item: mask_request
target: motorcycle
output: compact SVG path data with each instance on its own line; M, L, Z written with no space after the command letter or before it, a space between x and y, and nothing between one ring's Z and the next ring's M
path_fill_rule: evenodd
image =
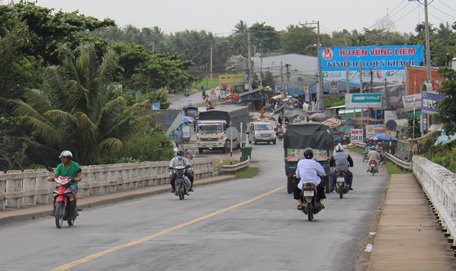
M336 180L335 191L340 194L339 195L340 199L342 199L344 194L348 193L349 189L349 186L347 185L346 178L346 172L342 171L338 171L336 174Z
M377 162L375 160L371 160L369 163L369 168L368 172L372 174L373 177L375 173L378 173L377 166Z
M364 152L363 157L363 164L365 160L366 162L368 159L368 154L369 150L367 148Z
M321 203L316 201L317 190L315 184L308 182L310 183L304 183L303 188L301 193L303 201L303 205L302 212L308 216L308 221L312 221L314 217L314 214L316 214L322 209L322 205Z
M77 215L74 200L73 194L69 187L69 186L73 180L65 176L60 176L52 178L53 182L57 183L53 193L54 203L54 210L53 214L55 218L55 223L57 228L61 228L63 226L63 222L67 221L69 226L73 226Z
M171 171L172 169L176 175L175 186L176 188L175 195L179 197L180 200L183 200L185 197L185 195L189 195L188 193L191 186L191 183L187 176L185 176L186 171L191 167L189 166L178 166L174 167L170 167Z

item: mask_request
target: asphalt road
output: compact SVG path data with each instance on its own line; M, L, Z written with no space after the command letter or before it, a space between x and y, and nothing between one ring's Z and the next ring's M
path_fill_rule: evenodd
M296 202L286 193L281 143L274 145L254 145L253 159L261 170L257 177L198 187L192 195L181 202L169 193L89 209L81 212L75 226L56 229L52 217L38 219L34 221L4 225L0 229L0 270L223 270L353 270L361 249L361 241L368 236L369 226L380 203L385 188L387 176L384 172L372 177L367 174L361 156L352 153L355 161L354 176L354 190L341 199L335 193L327 194L326 208L318 214L313 222L308 222L303 213L296 210Z

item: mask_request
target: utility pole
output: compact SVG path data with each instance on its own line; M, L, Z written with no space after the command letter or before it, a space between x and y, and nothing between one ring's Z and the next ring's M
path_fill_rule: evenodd
M288 87L290 79L290 74L289 70L290 64L285 64L286 68L286 75L287 79L285 91L286 97L288 94Z
M252 89L252 71L251 54L251 42L250 33L250 29L247 29L247 37L248 55L248 60L247 58L248 64L248 91L251 91Z
M409 2L414 1L416 1L421 4L424 5L425 15L425 49L426 69L426 79L428 83L431 83L432 79L431 67L430 50L430 32L429 28L428 11L428 0L424 0L423 4L418 0L409 0Z
M210 80L212 83L213 67L213 46L211 41L210 52Z
M431 65L430 54L430 37L429 30L428 11L428 0L424 0L425 14L425 32L426 60L426 76L428 83L431 83L432 77L430 65Z
M345 85L346 89L346 94L349 94L350 92L349 79L350 81L349 74L349 65L348 52L347 54L348 48L347 33L345 33L345 50L346 50L345 54L345 58L346 76L346 81Z
M301 25L309 26L307 25L316 25L317 29L317 45L316 43L317 51L318 71L317 78L318 76L318 82L316 94L317 95L316 108L318 110L322 110L323 108L323 88L324 88L322 71L321 62L320 49L321 45L320 36L320 28L319 21L315 22L313 22L307 23L307 22Z
M363 85L362 87L363 81L363 77L362 79L363 71L363 66L362 62L359 62L360 66L359 76L360 78L360 93L363 93Z
M284 83L283 70L283 63L281 60L280 67L281 81L282 87Z

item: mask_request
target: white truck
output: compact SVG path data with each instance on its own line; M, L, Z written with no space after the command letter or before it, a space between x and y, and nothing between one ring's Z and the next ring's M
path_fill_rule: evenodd
M240 147L241 137L240 131L242 122L242 131L246 131L247 125L249 121L249 112L247 106L231 105L219 105L216 109L200 112L199 115L199 119L197 123L197 142L199 153L203 153L204 149L210 149L208 150L219 149L224 153L231 148L236 149Z

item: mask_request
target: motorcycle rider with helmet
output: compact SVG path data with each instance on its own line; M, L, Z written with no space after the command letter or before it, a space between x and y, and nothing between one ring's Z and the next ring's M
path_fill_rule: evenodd
M296 172L296 178L300 179L298 184L295 188L294 195L294 199L298 200L298 204L297 209L300 210L303 208L303 202L301 192L305 183L310 182L316 185L317 193L316 202L321 203L321 200L326 198L320 176L326 176L326 173L323 167L318 162L313 159L313 151L309 148L304 151L304 159L302 159L298 162ZM320 205L324 208L323 204Z
M177 156L171 159L169 166L171 168L173 168L177 166L191 166L191 164L188 159L184 157L184 151L180 150L178 151L177 152ZM191 170L188 168L185 172L185 176L190 180L191 184L189 191L189 192L193 191L193 183L194 177ZM171 192L174 193L176 189L175 187L176 173L173 172L170 176L170 180L171 188L172 188Z
M343 146L339 143L336 147L335 149L336 151L331 159L329 163L331 167L335 167L334 173L332 174L331 179L331 191L333 191L336 183L337 173L340 171L344 171L347 183L349 190L353 190L352 185L353 179L353 175L351 171L350 172L349 167L353 167L354 164L352 159L351 156L343 151Z
M59 156L61 162L55 170L55 177L61 176L65 176L71 179L70 185L68 186L71 191L73 195L76 215L78 215L77 211L77 204L78 182L82 181L81 169L80 165L76 162L72 160L73 154L69 151L64 149ZM52 181L53 178L49 178L49 181Z
M367 155L368 161L368 165L367 172L369 172L369 167L370 161L375 161L376 163L376 168L378 172L378 168L380 157L380 156L376 149L376 146L374 145L372 145L370 149L370 150Z

